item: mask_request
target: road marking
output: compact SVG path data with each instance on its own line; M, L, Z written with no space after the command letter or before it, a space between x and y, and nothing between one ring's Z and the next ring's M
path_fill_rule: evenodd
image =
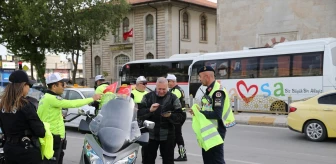
M76 137L67 135L66 138L81 139L84 139L84 137Z
M262 163L258 163L246 161L239 160L231 159L226 158L225 161L238 162L238 163L249 164L260 164ZM187 153L187 155L198 157L202 157L202 155L190 153ZM179 154L177 153L175 152L175 154Z
M260 128L270 128L275 129L288 130L288 128L284 127L269 126L255 125L251 125L241 124L237 124L234 126L243 126L247 127ZM192 123L192 121L190 120L186 120L185 123ZM232 128L227 128L229 130Z

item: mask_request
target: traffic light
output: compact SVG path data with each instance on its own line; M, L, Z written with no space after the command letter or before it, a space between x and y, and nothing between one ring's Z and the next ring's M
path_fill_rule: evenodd
M22 61L20 61L18 62L19 66L19 70L22 70Z

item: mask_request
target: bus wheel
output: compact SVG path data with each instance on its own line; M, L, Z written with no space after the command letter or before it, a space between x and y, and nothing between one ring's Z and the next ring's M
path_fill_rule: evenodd
M278 100L280 101L276 101L272 103L270 107L270 111L273 113L282 112L288 112L288 106L284 101Z

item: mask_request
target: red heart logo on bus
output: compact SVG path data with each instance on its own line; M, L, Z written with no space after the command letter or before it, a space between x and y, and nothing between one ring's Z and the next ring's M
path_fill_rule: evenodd
M249 87L247 87L246 83L242 80L241 80L237 82L236 86L239 94L243 100L247 103L248 103L253 100L253 99L258 92L258 88L257 85L252 85ZM251 95L253 96L247 97L241 92L240 87L242 84L245 88L247 92L248 93L251 89L255 88L255 92Z

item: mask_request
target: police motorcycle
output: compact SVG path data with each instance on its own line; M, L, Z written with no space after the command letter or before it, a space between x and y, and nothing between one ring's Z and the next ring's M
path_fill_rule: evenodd
M110 100L105 104L102 107L98 115L89 122L83 119L80 123L79 130L87 132L84 139L84 143L80 160L80 164L135 164L139 149L140 146L148 143L149 137L149 133L142 133L141 135L140 129L144 128L153 129L155 124L154 122L145 120L139 128L137 117L137 109L133 100L133 99L128 96L122 95L117 95L116 97ZM89 117L88 113L85 114Z

